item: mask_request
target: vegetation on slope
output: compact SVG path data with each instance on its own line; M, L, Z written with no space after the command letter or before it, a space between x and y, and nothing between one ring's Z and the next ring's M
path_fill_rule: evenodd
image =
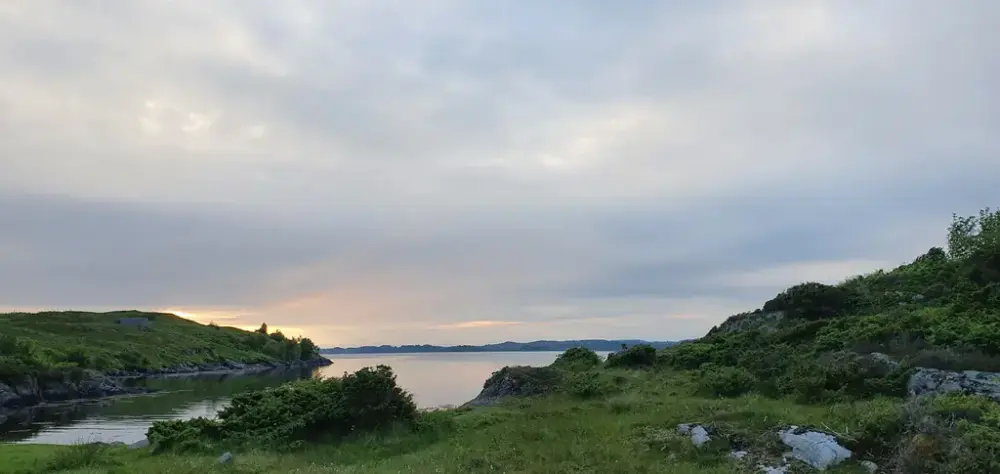
M708 393L731 394L753 391L772 396L793 396L805 402L872 397L878 395L901 396L905 391L905 383L912 367L1000 371L1000 213L986 210L976 217L955 217L949 231L949 249L933 248L910 263L893 270L853 277L837 285L806 283L793 286L765 303L761 309L732 317L703 338L660 351L660 363L673 368L701 371Z
M259 331L251 332L235 328L201 324L172 314L125 311L106 313L72 312L15 313L0 314L0 380L31 375L51 375L60 377L68 371L88 369L104 372L132 371L145 372L181 366L220 364L226 362L255 363L273 363L309 360L319 357L317 347L308 338L288 338L277 331L269 334ZM150 322L148 327L118 324L120 318L144 318Z

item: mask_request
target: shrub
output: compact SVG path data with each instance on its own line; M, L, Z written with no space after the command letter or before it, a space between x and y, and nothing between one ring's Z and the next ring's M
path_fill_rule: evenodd
M592 350L581 347L575 347L567 350L558 356L552 365L556 367L568 370L587 370L598 366L602 363L600 356Z
M639 344L615 353L609 354L607 362L607 367L640 368L653 367L657 361L656 349L651 346L646 344Z
M765 303L763 307L764 312L783 311L791 318L814 319L825 319L848 313L850 309L849 302L853 298L844 288L813 282L809 282L793 286L780 293L773 299Z
M155 422L147 434L154 450L184 450L209 445L215 442L277 446L293 446L299 443L332 437L338 438L358 433L378 430L397 423L411 424L416 418L416 408L411 396L396 385L395 376L389 367L380 365L376 368L366 368L340 378L301 380L262 390L239 394L233 397L231 405L220 411L217 420L198 419L185 421Z
M614 381L607 376L607 374L595 371L588 371L575 373L568 378L565 385L567 392L577 397L587 399L603 397L618 391L618 388Z
M700 372L699 387L702 392L712 396L733 397L747 393L755 389L757 383L757 379L752 373L745 369L737 367L723 367L712 365L705 365Z

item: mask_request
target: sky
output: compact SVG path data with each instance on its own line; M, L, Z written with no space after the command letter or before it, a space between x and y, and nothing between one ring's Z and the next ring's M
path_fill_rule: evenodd
M0 2L0 309L170 310L200 321L254 328L262 322L327 346L401 343L474 344L512 340L596 338L682 339L700 336L731 314L756 308L787 286L805 281L838 282L852 275L906 262L943 241L953 212L965 216L1000 203L1000 94L1000 3L990 0L859 0L607 1L541 2L526 0L232 0L188 1L34 0Z

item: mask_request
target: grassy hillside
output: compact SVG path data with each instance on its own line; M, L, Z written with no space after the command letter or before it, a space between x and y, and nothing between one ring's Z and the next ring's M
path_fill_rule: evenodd
M913 367L964 370L1000 371L1000 213L986 210L978 217L956 218L949 231L949 249L932 248L912 262L892 270L852 277L837 285L806 283L791 287L765 303L761 309L731 317L700 340L679 345L660 353L663 365L684 370L699 370L709 383L717 384L726 395L752 391L773 396L793 396L803 401L817 402L880 395L901 396L905 390L906 377Z
M657 351L649 346L634 346L601 360L585 348L567 351L549 368L508 367L490 377L479 400L486 406L419 414L388 369L361 372L338 380L297 382L241 397L216 420L158 423L149 433L152 453L98 446L56 447L0 447L0 468L6 472L142 473L248 472L351 473L739 473L760 472L760 464L777 465L786 448L777 432L792 425L829 433L854 453L850 460L827 472L868 473L860 461L875 461L883 472L907 474L1000 473L1000 405L988 398L964 393L922 397L908 397L905 383L917 368L1000 370L1000 214L987 210L977 217L956 218L948 233L948 249L936 248L896 269L851 278L837 285L806 283L790 287L755 311L733 316L702 338ZM699 423L710 431L713 440L699 449L675 430L678 423ZM225 449L236 453L234 465L218 466L214 460ZM747 451L744 460L731 459L731 450ZM793 464L789 472L810 472L805 465Z
M0 314L0 378L28 374L42 374L77 369L91 369L101 371L149 371L185 365L206 365L232 361L247 363L296 361L317 357L316 347L309 339L287 338L278 332L270 334L246 331L235 328L200 324L172 314L124 311L106 313L68 312L18 313ZM148 328L118 324L120 318L146 318L149 322Z

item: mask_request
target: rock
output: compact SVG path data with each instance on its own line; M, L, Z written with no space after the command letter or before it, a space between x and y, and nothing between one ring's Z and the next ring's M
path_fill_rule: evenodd
M871 461L866 460L859 463L865 470L871 474L875 474L878 470L878 465Z
M700 447L706 443L711 439L706 429L700 425L692 424L679 424L677 427L677 434L690 435L692 442L696 447Z
M788 464L785 464L780 466L770 466L760 465L758 466L760 470L763 474L787 474L790 467Z
M233 458L233 456L230 452L226 452L220 456L217 460L217 464L226 464L232 462Z
M149 439L145 438L129 445L128 444L128 449L140 449L145 448L149 446Z
M734 451L730 452L729 457L736 460L741 460L746 457L749 453L747 451L737 450L738 451Z
M800 430L797 426L793 426L779 432L779 436L783 443L792 449L790 457L800 460L820 471L836 465L852 456L851 451L840 445L833 436L820 432Z
M915 302L919 302L924 300L925 298L925 296L921 294L916 294L911 297L911 301Z
M870 361L881 366L889 372L899 368L900 364L898 361L894 360L886 354L878 352L873 352L867 355Z
M908 391L911 396L932 395L939 395L952 392L959 392L984 396L1000 402L1000 373L972 371L957 372L926 368L918 368L908 381Z
M756 312L748 313L732 316L717 327L716 332L727 333L740 332L744 332L752 330L757 330L764 333L770 333L775 332L780 324L786 317L785 311L774 311L768 312L758 311Z
M4 407L14 405L19 401L21 397L14 391L14 389L0 382L0 407Z
M547 394L555 390L561 378L561 372L557 369L550 367L507 366L491 375L480 394L474 399L465 405L470 406L485 406L495 404L501 399L507 397L521 397Z

